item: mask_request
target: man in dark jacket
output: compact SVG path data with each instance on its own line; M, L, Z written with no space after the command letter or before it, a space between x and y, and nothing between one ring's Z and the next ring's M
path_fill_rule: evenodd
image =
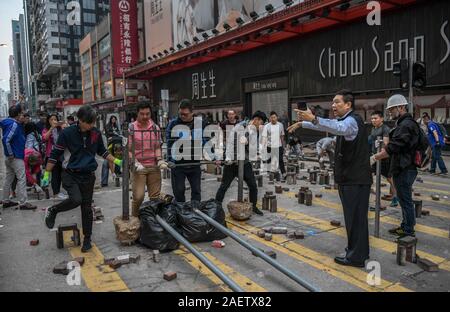
M238 175L239 173L237 160L241 160L243 159L238 159L239 151L238 145L245 146L244 178L249 190L249 199L253 206L253 212L259 215L263 215L263 212L257 208L257 198L258 192L256 178L255 178L252 165L250 161L251 159L250 145L253 143L250 139L251 136L257 139L259 129L267 120L265 113L258 111L253 114L251 121L242 121L235 126L231 132L230 136L235 141L231 142L227 142L226 154L222 182L216 194L216 201L223 202L225 195L231 184ZM248 130L244 133L241 133L242 130ZM257 147L253 145L252 148L255 148L255 153Z
M45 220L46 225L50 229L54 227L56 217L58 213L71 210L81 206L84 239L81 251L86 252L92 248L91 242L93 215L91 206L92 202L95 180L95 172L98 166L95 157L96 154L119 166L122 166L122 161L113 157L106 149L104 145L101 133L98 129L94 127L97 115L94 109L86 105L79 109L77 114L78 120L78 124L65 128L59 137L56 144L53 149L46 168L41 184L43 187L48 186L50 178L50 174L55 164L60 157L64 155L65 159L63 164L62 185L68 191L69 198L47 209Z
M168 161L171 171L171 181L174 195L176 202L185 202L185 180L187 179L191 187L191 200L201 201L201 171L200 162L203 156L203 147L204 141L203 134L203 130L205 126L205 121L200 118L194 118L193 107L189 100L182 100L179 105L179 116L170 122L166 130Z
M417 168L414 160L416 151L419 144L420 129L419 126L408 111L408 103L405 97L401 95L394 95L388 100L387 109L392 119L396 121L396 127L390 132L389 144L379 153L371 157L371 163L375 163L375 161L390 158L391 162L390 172L392 175L397 194L402 210L403 219L400 227L389 230L389 233L402 237L407 236L415 236L414 227L416 222L414 205L412 197L412 186L417 176Z
M20 106L13 106L9 108L9 118L5 119L0 122L0 126L3 134L2 141L5 158L5 167L6 169L5 180L3 188L3 208L8 208L20 205L18 209L25 210L33 210L37 207L27 202L26 176L24 160L25 152L25 146L26 140L23 127L23 114ZM20 202L13 202L9 200L10 192L15 178L17 178L17 195Z
M301 121L290 128L291 132L300 127L331 133L337 136L334 173L336 182L339 187L339 193L343 208L344 216L348 239L345 257L334 257L337 264L359 267L365 267L365 262L369 257L369 247L368 216L370 189L372 182L371 170L369 160L369 148L367 142L367 132L361 117L354 112L354 96L350 90L342 90L336 94L332 106L333 112L338 119L331 120L314 116L310 110L304 111L296 110Z

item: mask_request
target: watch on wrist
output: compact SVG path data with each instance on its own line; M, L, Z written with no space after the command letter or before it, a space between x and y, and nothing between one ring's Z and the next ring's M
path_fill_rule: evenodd
M318 120L316 116L312 121L313 126L314 125L317 125L319 121Z

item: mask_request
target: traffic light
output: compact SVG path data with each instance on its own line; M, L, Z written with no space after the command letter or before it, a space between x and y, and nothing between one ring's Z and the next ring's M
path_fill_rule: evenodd
M426 66L424 63L420 62L416 62L413 66L413 86L418 89L423 89L426 85L427 84L426 77Z
M400 78L400 88L406 90L408 89L409 83L409 68L408 59L402 59L398 62L393 64L393 72L394 76L396 76Z

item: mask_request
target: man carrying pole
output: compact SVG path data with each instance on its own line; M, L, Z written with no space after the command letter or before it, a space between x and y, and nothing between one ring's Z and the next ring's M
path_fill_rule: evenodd
M232 162L233 160L244 161L243 175L243 179L246 183L249 189L250 201L253 206L253 212L259 215L263 215L263 212L257 208L257 192L258 192L256 180L253 171L252 165L250 161L249 148L250 143L248 137L253 136L250 132L257 132L264 123L267 119L265 113L258 111L254 113L251 121L244 121L236 125L236 126L228 136L226 152L225 165L224 167L222 181L216 195L216 201L223 202L226 192L235 178L239 176L239 167L236 162ZM238 145L242 143L245 147L245 159L239 160ZM244 129L248 130L247 137L239 136L239 129L244 130ZM258 136L256 133L252 134ZM234 144L234 148L233 148L232 144Z

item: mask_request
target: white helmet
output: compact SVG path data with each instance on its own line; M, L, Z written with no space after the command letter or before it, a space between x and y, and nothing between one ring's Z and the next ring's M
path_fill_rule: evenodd
M407 100L404 96L399 94L394 94L396 95L391 96L388 101L387 104L387 109L388 109L399 106L403 106L408 105L408 101Z

